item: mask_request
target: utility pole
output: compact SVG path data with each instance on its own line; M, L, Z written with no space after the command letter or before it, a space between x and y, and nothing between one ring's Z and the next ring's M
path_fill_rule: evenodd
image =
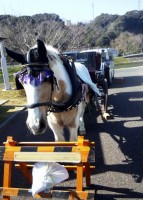
M1 58L1 66L3 75L4 85L5 86L4 91L6 90L10 90L11 88L9 81L8 71L7 66L6 59L4 55L3 42L3 40L7 39L5 38L0 37L0 44Z
M141 4L140 0L138 0L138 8L139 12L141 8Z
M93 19L94 21L94 3L92 3L92 9Z

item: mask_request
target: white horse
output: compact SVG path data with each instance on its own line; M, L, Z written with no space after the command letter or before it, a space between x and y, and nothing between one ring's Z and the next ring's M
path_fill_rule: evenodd
M61 57L57 50L50 46L46 46L41 40L37 40L37 45L30 49L26 55L19 54L10 50L6 48L7 54L12 58L18 62L22 64L22 69L17 74L18 79L24 88L26 93L28 106L27 105L28 113L28 117L26 123L31 132L35 135L39 134L44 133L48 125L52 129L56 141L66 141L64 136L65 132L65 128L67 128L69 133L69 141L77 141L78 129L80 126L80 120L83 124L83 119L82 119L84 111L86 105L84 99L88 99L88 96L82 85L81 81L75 72L83 71L80 69L84 69L87 73L88 70L81 64L76 64L76 71L74 65L75 64L70 64L65 58ZM95 88L95 92L99 93L98 88L97 90L96 85L87 80L88 84L91 83L91 87ZM83 98L83 93L85 94Z

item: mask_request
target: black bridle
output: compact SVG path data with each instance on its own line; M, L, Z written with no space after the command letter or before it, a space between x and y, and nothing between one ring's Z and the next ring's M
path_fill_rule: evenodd
M26 64L22 65L22 68L18 74L17 73L18 78L23 75L29 74L35 77L36 76L41 72L47 69L50 71L51 71L52 74L54 74L52 70L50 69L49 64L44 64L30 63L31 64Z
M48 106L48 112L62 112L71 110L74 108L78 106L83 99L81 83L81 81L74 80L77 81L77 84L75 84L76 89L75 89L71 99L65 103L61 103L53 102L52 99L52 95L51 93L51 98L49 102L36 103L25 106L24 110L28 109L32 109L38 107L44 106ZM52 93L54 89L54 84L58 87L56 78L54 75L54 73L50 68L48 64L39 64L31 63L33 64L29 64L23 65L21 70L18 74L18 77L28 74L33 75L31 76L36 76L41 72L45 70L50 70L51 74L52 74L49 78L44 80L44 81L48 81L51 83L52 89ZM68 72L69 70L72 71L67 73L71 75L69 76L73 76L73 70L71 66L69 66L65 68ZM72 81L73 83L73 80Z
M16 75L17 78L21 78L20 77L28 74L34 77L38 76L40 72L42 72L46 70L49 70L50 71L52 75L49 78L45 78L44 82L48 81L50 82L52 87L52 92L54 89L54 85L55 83L57 87L57 82L55 76L54 77L54 72L50 69L49 64L43 64L31 63L33 64L28 64L22 65L22 68ZM51 100L48 102L39 103L35 103L28 105L27 104L24 108L24 110L28 109L32 109L38 107L44 106L48 106L50 107L52 106L52 102Z

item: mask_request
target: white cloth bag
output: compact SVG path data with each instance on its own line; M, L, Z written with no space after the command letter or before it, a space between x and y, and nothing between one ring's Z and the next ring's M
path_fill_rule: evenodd
M35 163L33 167L32 172L33 180L32 187L31 191L33 196L38 193L43 191L47 191L54 187L57 184L67 179L69 176L68 172L65 167L57 163L51 162L38 162L40 163Z

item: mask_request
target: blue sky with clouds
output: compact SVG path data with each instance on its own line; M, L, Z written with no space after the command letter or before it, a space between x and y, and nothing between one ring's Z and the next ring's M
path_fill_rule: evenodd
M87 22L93 20L93 18L101 14L101 13L116 14L122 15L129 11L134 10L143 9L143 0L69 0L18 0L0 0L0 15L5 14L10 14L18 16L21 15L30 15L42 13L53 13L57 14L64 20L71 20L72 23L81 22Z

